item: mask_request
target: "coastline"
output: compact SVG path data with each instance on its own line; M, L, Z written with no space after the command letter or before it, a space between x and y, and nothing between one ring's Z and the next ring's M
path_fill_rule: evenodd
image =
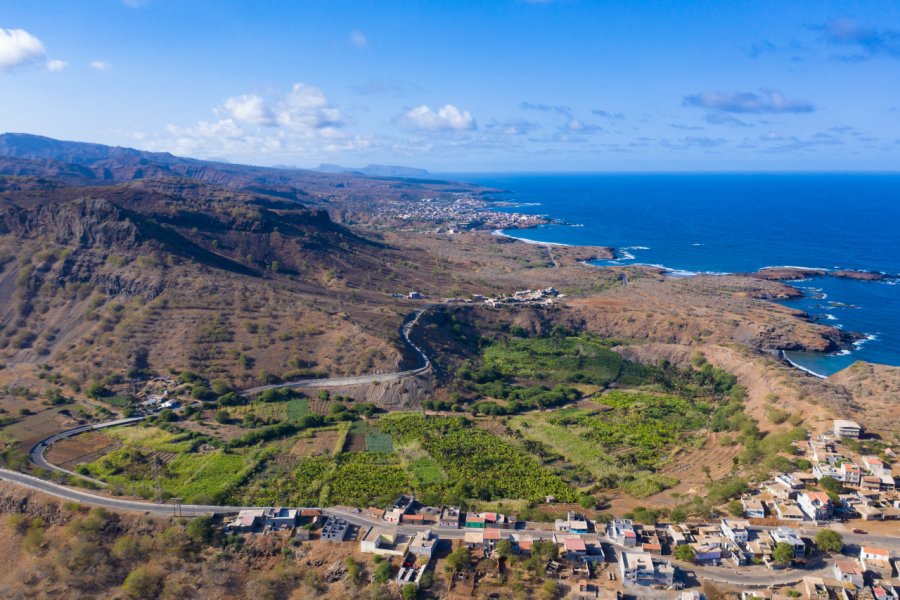
M500 229L491 230L491 235L517 240L527 244L548 246L569 247L575 247L575 245L571 244L552 242L546 242L525 238L514 236L506 233ZM523 230L529 229L531 228L523 228Z

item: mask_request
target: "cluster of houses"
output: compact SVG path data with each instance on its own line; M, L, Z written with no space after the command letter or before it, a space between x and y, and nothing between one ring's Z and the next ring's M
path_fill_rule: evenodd
M840 441L845 438L859 438L860 426L853 421L835 420L832 433L822 435L794 444L811 466L809 472L780 473L761 485L759 493L742 499L745 518L761 519L768 518L791 522L808 521L824 522L834 519L900 520L900 494L890 465L878 456L862 455L854 458ZM845 490L835 498L824 492L810 490L827 477L839 481ZM893 457L893 450L887 449L884 454Z
M787 545L792 549L792 563L804 563L811 548L794 527L775 522L777 526L762 527L759 518L769 525L766 500L751 495L742 499L745 518L724 518L716 524L697 523L642 526L622 517L604 524L590 520L573 510L554 522L552 530L521 529L515 517L495 512L467 512L453 506L435 507L421 505L413 496L401 495L388 509L367 508L367 522L379 521L383 524L361 528L338 516L326 516L318 509L273 508L242 511L225 525L227 531L237 533L262 533L287 530L308 541L310 528L319 527L319 538L327 543L358 539L361 552L402 559L396 582L418 584L433 558L443 530L463 530L446 538L461 539L461 544L488 557L495 556L502 539L508 542L507 549L514 554L529 557L540 543L554 543L559 549L557 560L547 560L547 574L560 575L565 564L579 580L572 597L601 598L606 592L589 581L600 564L615 563L616 567L606 572L609 579L619 578L624 585L678 588L676 568L667 557L678 553L678 546L690 545L694 563L735 568L761 563L773 569L785 566L784 561L775 560L775 547ZM826 598L898 600L900 559L893 559L888 549L863 545L858 556L842 556L829 567L834 579L807 578L810 590L841 588L841 595L816 595L809 598ZM827 493L806 490L807 480L797 474L778 474L770 484L790 491L786 499L794 502L802 518L819 521L830 519L835 509Z
M508 305L522 304L529 305L542 305L551 304L557 299L566 297L553 287L549 287L544 289L534 290L529 289L514 292L513 295L488 298L475 298L475 301L482 301L487 305L493 307Z
M900 596L900 559L892 559L889 551L884 548L862 545L857 556L843 556L834 561L831 566L829 577L809 577L804 579L804 585L807 597L815 599L836 598L843 600L897 600Z

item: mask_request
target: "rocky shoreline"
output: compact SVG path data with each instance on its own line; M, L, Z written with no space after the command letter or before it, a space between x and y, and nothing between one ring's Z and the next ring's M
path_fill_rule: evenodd
M831 277L864 281L885 281L899 279L900 275L894 275L885 273L870 271L844 269L834 270L799 267L766 267L755 272L745 274L746 276L773 281L794 281L812 278L825 277Z

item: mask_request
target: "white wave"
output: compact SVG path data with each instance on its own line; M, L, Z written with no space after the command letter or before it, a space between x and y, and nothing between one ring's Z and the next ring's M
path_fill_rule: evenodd
M832 269L821 267L798 266L796 265L777 265L773 266L766 266L761 268L760 270L779 269L792 269L812 271L829 271Z
M870 341L878 340L877 335L873 334L867 334L864 338L853 343L854 347L858 349L861 348L865 344Z
M838 319L834 315L826 313L824 316L826 320L832 321L836 321Z
M692 246L702 246L705 244L699 243L693 243Z
M618 258L621 260L634 260L636 257L625 249L623 248L622 248L618 250L621 254L622 255Z
M634 245L635 246L629 246L621 248L624 250L649 250L652 248L644 246Z
M571 246L571 244L541 241L525 238L510 235L505 233L501 230L493 230L492 234L500 237L504 237L517 240L529 244L549 246Z
M830 354L829 356L844 356L849 355L853 352L849 349L845 349L838 352Z

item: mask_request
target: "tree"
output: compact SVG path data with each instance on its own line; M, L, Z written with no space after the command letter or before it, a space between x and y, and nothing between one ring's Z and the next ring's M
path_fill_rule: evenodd
M743 504L738 500L732 500L728 505L728 510L731 515L735 517L743 517L744 511Z
M677 523L681 523L687 520L687 511L683 506L678 506L672 510L669 517L672 522Z
M460 547L449 554L446 559L445 563L447 570L451 572L460 570L463 567L468 566L471 561L471 553L469 549L465 547Z
M513 550L511 542L507 539L501 539L497 544L495 548L495 552L499 557L507 559L512 556Z
M843 547L843 539L840 533L830 529L823 529L818 532L815 537L815 543L820 549L826 552L840 552Z
M127 597L136 599L153 598L158 597L163 585L163 576L157 571L148 567L142 566L134 569L126 578L122 587Z
M223 424L227 423L230 419L230 412L223 410L218 410L215 414L215 420L219 423Z
M776 545L773 551L773 560L778 564L783 565L789 563L793 560L793 552L794 554L793 546L787 543L783 542Z
M830 492L834 494L840 494L843 490L843 486L841 482L834 478L829 476L826 476L819 480L819 484L826 492Z
M691 546L686 544L676 546L674 551L674 555L677 559L688 562L692 562L695 558L695 554L694 550Z
M415 583L408 583L401 588L401 595L404 600L415 600L418 595L418 589Z
M214 531L212 526L213 522L212 517L207 515L196 517L190 521L187 527L188 536L197 543L207 544L212 541Z

